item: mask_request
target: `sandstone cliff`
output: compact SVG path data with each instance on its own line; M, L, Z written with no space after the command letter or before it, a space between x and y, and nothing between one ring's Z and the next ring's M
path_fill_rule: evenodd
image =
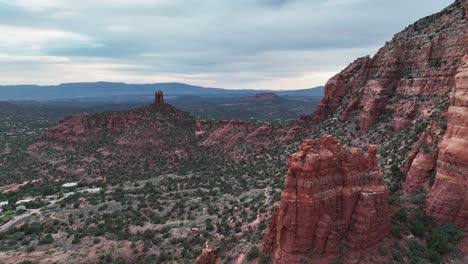
M341 120L346 120L353 116L357 116L357 123L361 130L365 132L374 127L381 115L390 114L393 119L393 126L398 131L418 118L414 118L424 115L438 107L436 98L445 98L454 87L456 71L461 64L461 60L464 54L464 46L466 42L463 36L468 31L468 26L465 18L465 0L459 0L439 13L422 19L398 34L372 57L363 57L350 64L347 68L329 80L325 87L325 95L317 109L314 115L314 119L319 121L324 120L337 112Z
M427 203L427 214L438 222L445 223L455 223L468 232L468 52L464 58L465 66L461 67L456 77L456 86L451 95L451 104L448 111L448 120L447 131L439 147L439 157L435 182L428 196ZM465 43L468 43L468 36L466 36Z
M405 183L403 187L403 194L409 194L417 187L422 186L427 190L429 190L429 183L430 179L436 171L436 167L438 152L438 143L441 137L442 129L435 124L431 124L423 133L415 144L413 148L408 155L406 159L406 165L404 169L406 176Z
M301 146L299 151L289 157L289 170L286 176L284 189L281 195L281 204L274 214L269 226L268 234L264 247L266 253L270 254L274 263L302 263L303 259L307 258L307 253L312 249L315 256L333 259L339 255L339 245L345 245L348 250L346 258L351 262L359 260L362 254L375 245L388 234L390 217L387 188L384 183L382 173L377 163L377 146L371 145L366 156L361 149L355 148L348 149L341 146L336 139L331 136L324 136L315 140L306 140Z

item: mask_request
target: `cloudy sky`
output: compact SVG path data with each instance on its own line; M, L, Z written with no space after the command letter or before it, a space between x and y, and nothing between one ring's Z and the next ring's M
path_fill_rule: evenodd
M324 84L327 80L357 57L373 53L396 33L418 19L437 12L454 1L450 0L208 0L0 0L0 84L56 84L66 82L117 81L132 83L180 82L213 87L242 88L289 89L306 88Z

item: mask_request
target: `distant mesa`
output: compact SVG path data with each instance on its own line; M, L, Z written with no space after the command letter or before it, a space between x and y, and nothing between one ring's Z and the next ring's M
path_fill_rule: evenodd
M155 92L155 100L154 104L157 105L163 104L164 102L164 98L163 93L160 89L159 91Z
M247 97L246 101L251 102L259 102L272 101L276 101L283 100L283 98L274 93L268 92L266 93L256 93L255 95L248 97Z

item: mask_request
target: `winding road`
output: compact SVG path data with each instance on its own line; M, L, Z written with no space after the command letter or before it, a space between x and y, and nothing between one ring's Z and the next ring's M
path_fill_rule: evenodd
M40 209L29 209L23 214L19 215L15 215L14 218L0 227L0 233L7 231L10 228L22 222L27 220L34 214L41 214L41 213ZM45 208L52 206L57 203L75 193L71 192L69 193L65 193L64 196L59 199L50 201L50 204L44 207Z

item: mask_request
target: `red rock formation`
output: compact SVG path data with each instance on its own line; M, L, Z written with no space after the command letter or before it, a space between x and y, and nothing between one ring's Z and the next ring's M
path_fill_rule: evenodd
M281 99L277 94L273 93L258 93L255 95L247 98L247 101L253 102L266 101L273 101Z
M435 173L437 162L437 156L439 152L437 145L441 138L441 130L439 126L435 124L431 124L421 135L411 151L407 156L404 171L406 175L405 183L403 186L403 194L410 194L417 186L424 186L427 190L429 187L429 178Z
M158 91L156 92L155 93L155 99L154 104L157 105L163 104L164 102L163 92L162 91Z
M465 66L461 67L456 77L456 86L451 95L451 104L448 111L448 120L447 131L442 141L439 146L439 158L437 164L437 173L435 181L427 200L427 214L438 222L443 223L454 223L458 225L466 231L468 231L468 47L464 59ZM468 46L468 33L465 39L465 44Z
M384 183L382 173L377 163L377 146L371 145L367 157L361 149L356 148L348 149L340 146L337 140L330 136L324 136L315 140L306 140L302 145L299 151L291 156L289 160L289 170L285 180L285 186L281 196L281 203L269 225L268 235L264 245L265 252L271 255L274 263L300 263L310 249L314 247L314 255L331 258L337 257L339 245L343 243L348 247L347 261L358 261L363 253L376 244L388 234L390 217L387 188Z
M364 84L367 77L369 67L370 57L366 56L358 59L341 72L329 80L325 86L324 91L324 96L317 108L314 114L314 119L319 121L325 119L335 111L340 106L342 97L350 92L350 91L355 90Z
M435 172L438 153L437 145L441 137L441 129L436 124L432 124L422 134L408 155L406 160L406 164L404 170L406 177L405 183L403 187L403 194L409 194L417 187L421 185L428 189L428 183L431 176Z
M91 136L86 134L85 123L89 116L88 114L81 114L79 115L71 116L62 118L58 123L58 125L49 129L42 137L45 140L55 140L61 142L80 143L92 140Z
M268 134L271 128L271 127L267 125L259 126L253 123L246 121L227 120L223 121L219 121L217 126L211 133L200 145L205 146L219 145L221 143L229 145L235 145L242 141L247 139L252 140Z
M152 105L128 111L79 115L65 118L45 133L40 141L30 146L27 151L34 158L39 157L41 161L50 162L67 158L67 162L63 163L58 169L62 171L60 178L79 177L83 180L95 180L98 174L112 181L116 171L120 172L119 177L125 177L124 172L133 173L137 172L141 175L174 168L198 149L196 135L197 129L197 120L185 112L178 110L168 104ZM131 158L140 161L133 163L127 163ZM101 163L100 167L95 165L97 159Z
M207 243L205 243L204 247L202 250L202 251L201 255L198 256L195 263L198 264L214 264L218 263L219 255L218 256L219 249L218 247L212 246Z
M459 0L440 13L422 19L398 34L371 58L367 57L359 59L331 79L325 86L325 94L314 115L314 120L324 120L338 110L342 110L340 117L341 121L349 119L358 107L363 106L358 118L359 124L362 131L367 131L374 126L378 117L387 109L396 109L399 102L399 97L410 96L424 97L430 99L434 97L445 97L454 86L454 77L464 54L463 48L465 44L463 37L468 27L465 18L465 1ZM408 124L412 117L398 111L394 117L394 126L397 131ZM434 109L439 105L432 105ZM354 100L359 99L359 104Z
M296 135L297 134L304 129L302 126L294 125L286 129L286 135L279 140L282 142L287 142L293 139Z
M396 104L395 105L394 110L395 112L393 120L393 127L395 131L398 131L402 129L412 122L413 119L416 113L416 105L414 101L404 100L402 100Z
M359 104L359 98L353 98L349 104L348 104L346 108L341 115L340 118L341 121L344 121L352 117L352 112L356 110L356 109Z

